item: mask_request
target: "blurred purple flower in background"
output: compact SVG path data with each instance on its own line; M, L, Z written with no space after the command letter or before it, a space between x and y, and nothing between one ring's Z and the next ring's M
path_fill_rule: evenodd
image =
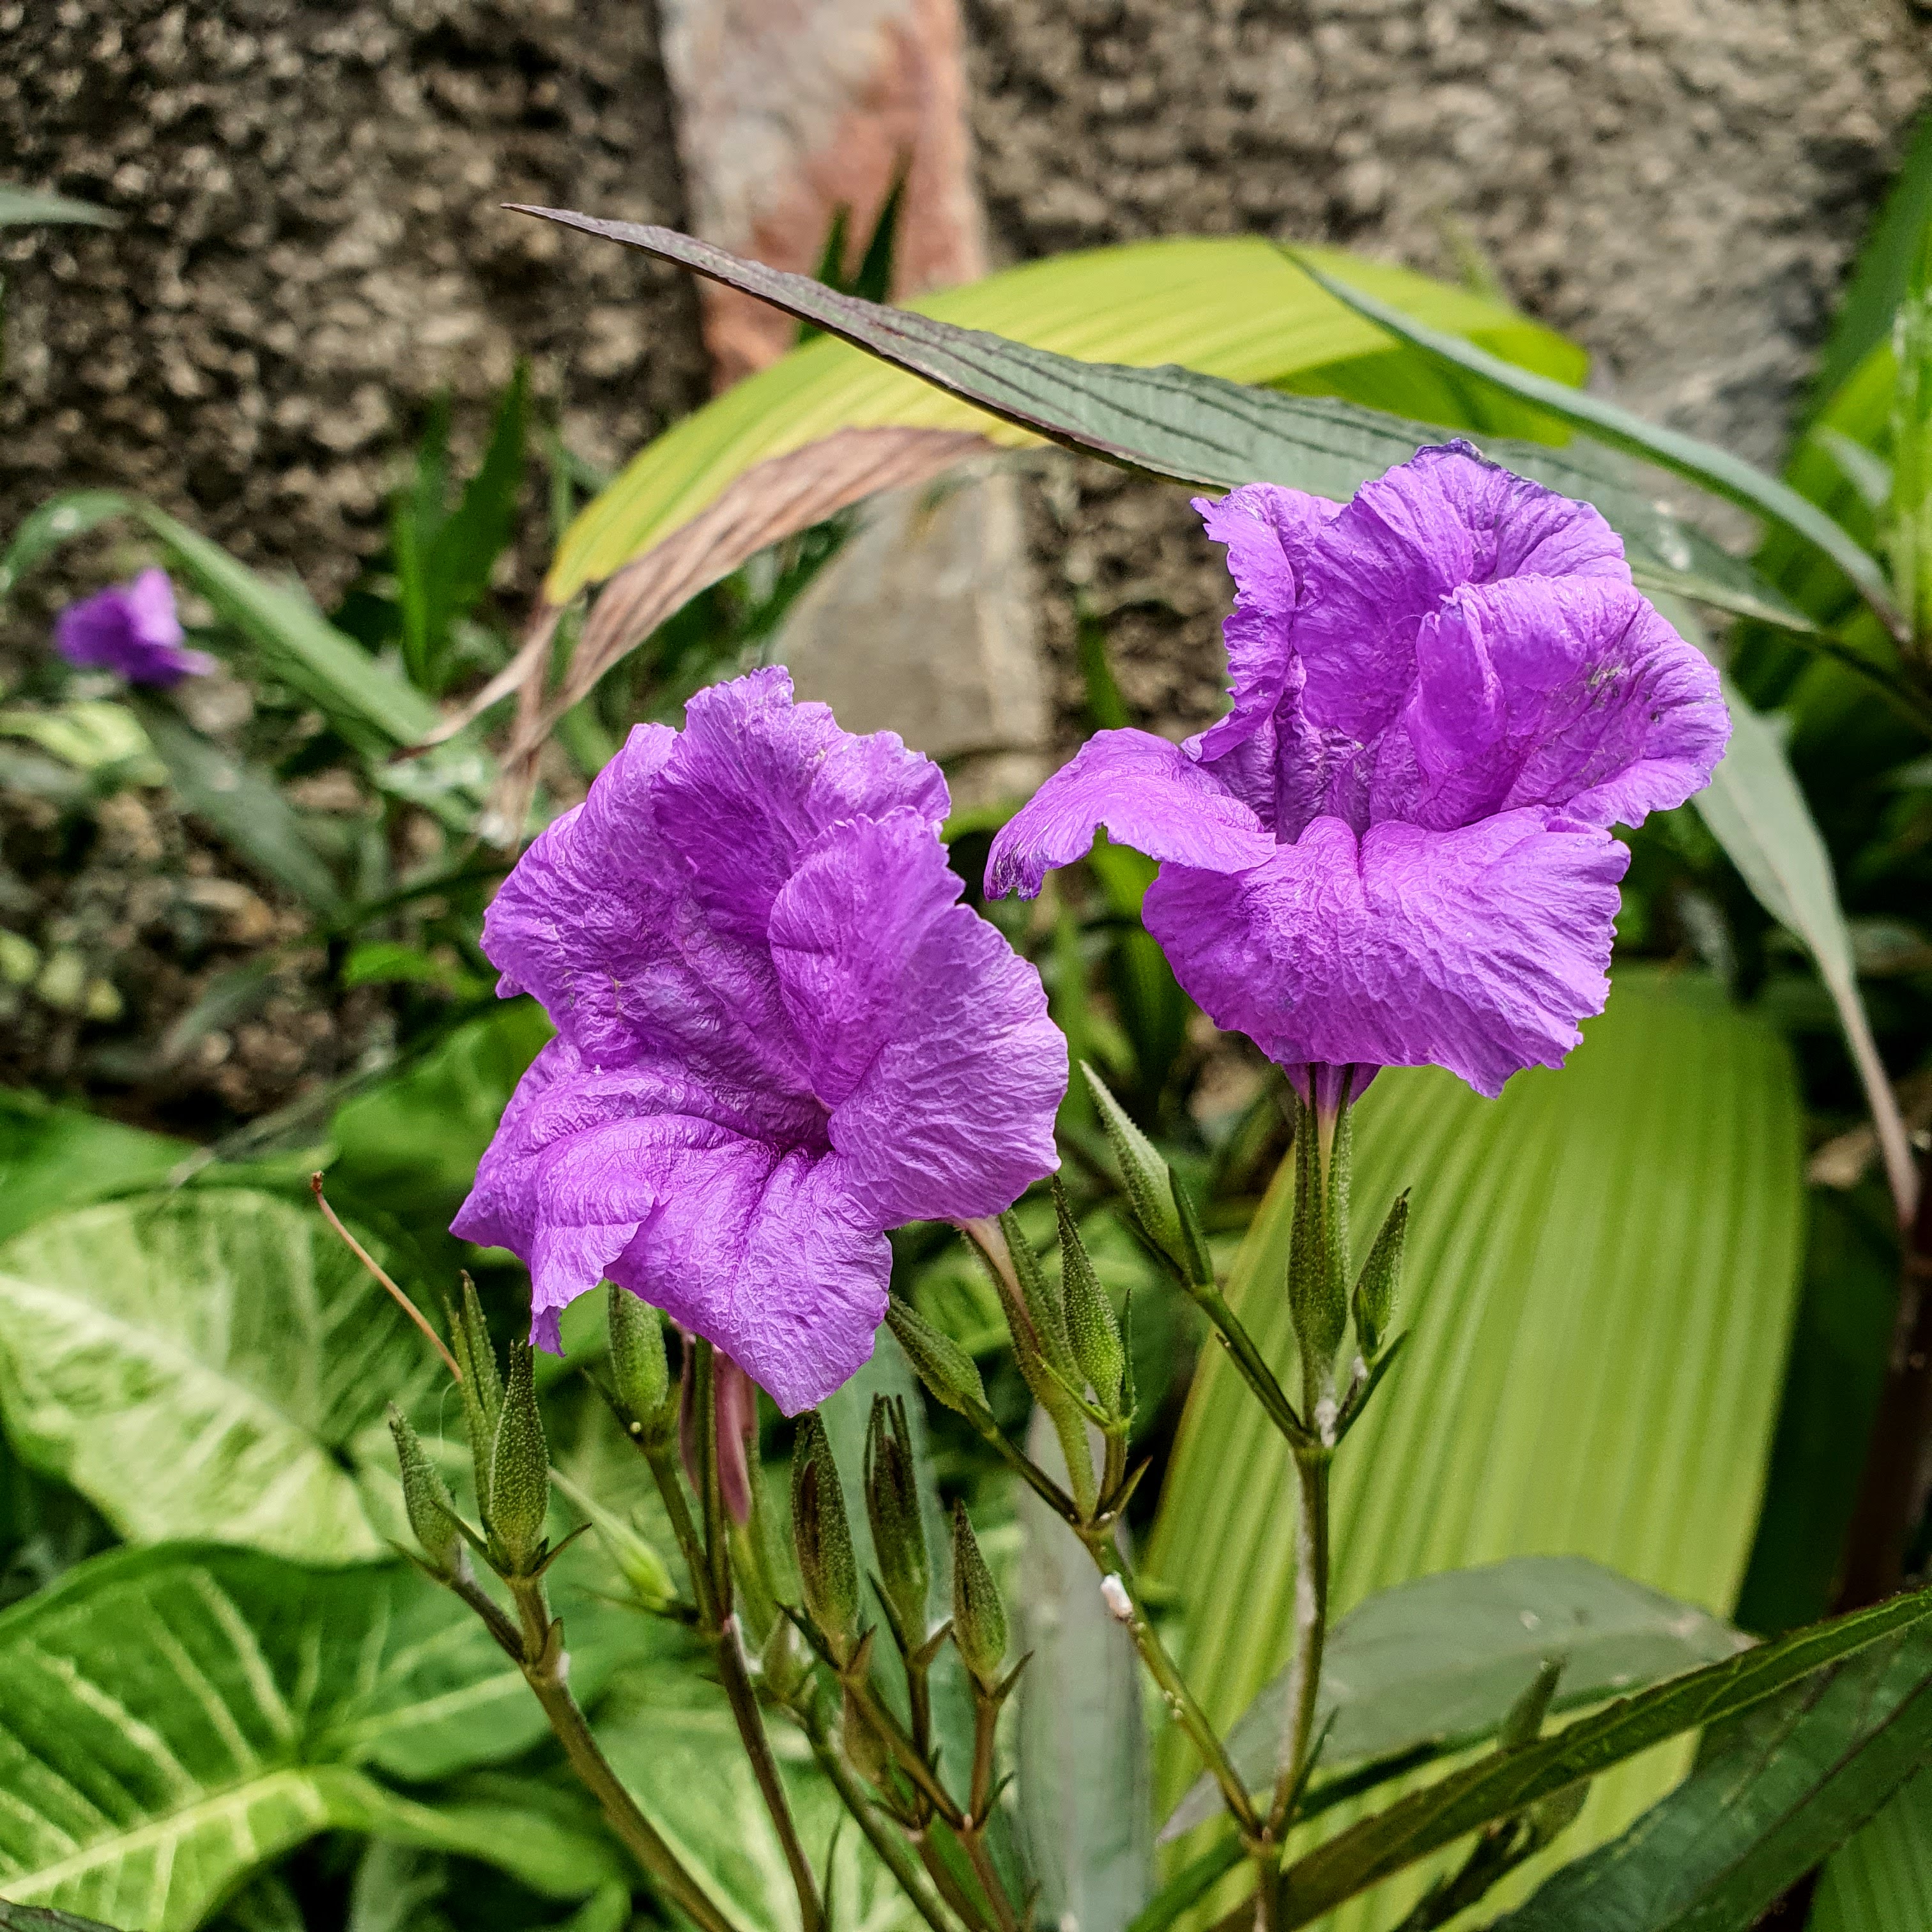
M773 668L701 692L688 704L684 731L640 724L589 792L531 845L489 909L483 939L506 994L533 993L559 1028L512 1097L454 1231L518 1253L532 1273L532 1339L554 1349L560 1309L604 1278L634 1291L724 1351L792 1414L824 1398L867 1360L886 1304L890 1228L908 1221L994 1214L1057 1165L1052 1126L1066 1078L1066 1052L1035 970L967 907L938 832L949 801L939 770L890 734L846 734L822 704L795 704L787 674Z
M111 586L63 610L55 621L56 644L61 656L75 668L108 670L132 682L167 687L188 676L206 674L216 668L215 660L205 653L186 649L170 578L160 568L149 568L126 584Z
M1618 888L1629 854L1607 829L1678 805L1707 783L1730 730L1714 671L1633 586L1620 540L1597 512L1487 463L1461 442L1422 450L1340 506L1288 488L1250 484L1202 509L1210 536L1226 545L1238 597L1225 626L1234 704L1229 714L1184 748L1136 730L1100 732L997 836L988 890L1036 893L1046 870L1084 856L1096 828L1164 862L1144 901L1144 920L1185 988L1218 1024L1246 1033L1307 1087L1302 1068L1357 1065L1356 1092L1379 1066L1439 1064L1491 1096L1522 1066L1558 1064L1604 1002Z

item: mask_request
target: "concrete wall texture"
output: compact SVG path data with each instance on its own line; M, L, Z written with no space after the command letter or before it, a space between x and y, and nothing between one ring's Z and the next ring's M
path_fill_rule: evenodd
M256 560L292 567L326 599L382 538L382 506L428 396L447 384L472 436L487 394L526 353L572 440L596 461L616 462L708 386L692 290L634 255L552 234L497 211L499 201L530 198L678 223L690 212L652 10L635 0L0 0L0 178L101 200L126 216L119 231L14 231L2 242L9 357L0 392L0 531L56 488L107 482L146 490ZM1445 273L1473 250L1522 305L1592 347L1603 380L1639 408L1774 459L1844 273L1932 82L1932 22L1900 0L962 0L970 112L995 260L1156 232L1247 231L1333 240ZM1187 723L1214 703L1213 628L1223 593L1181 500L1078 465L1055 477L1033 512L1055 657L1067 664L1071 583L1109 614L1130 701L1162 722Z

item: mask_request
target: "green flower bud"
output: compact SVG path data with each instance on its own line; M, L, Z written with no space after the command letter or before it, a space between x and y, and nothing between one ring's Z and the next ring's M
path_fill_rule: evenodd
M669 1569L655 1546L633 1526L606 1510L594 1518L598 1536L641 1606L653 1613L664 1611L676 1600L676 1588Z
M920 1379L937 1401L957 1414L968 1414L987 1410L988 1402L982 1379L972 1358L950 1338L921 1316L910 1304L895 1298L889 1304L886 1321Z
M454 1576L464 1558L464 1546L457 1526L454 1502L446 1485L428 1457L415 1430L400 1409L393 1402L388 1406L388 1418L398 1454L405 1507L411 1528L429 1564L440 1576Z
M838 1663L847 1660L856 1634L859 1580L839 1478L827 1437L815 1412L807 1412L799 1418L791 1465L791 1495L794 1540L806 1611Z
M1038 1258L1016 1216L1010 1209L998 1216L998 1226L1011 1263L1012 1278L1010 1282L997 1265L997 1256L988 1253L995 1281L1000 1289L1016 1348L1024 1369L1030 1355L1046 1362L1063 1383L1072 1384L1079 1378L1067 1332L1064 1304L1048 1282ZM1016 1287L1018 1305L1013 1302Z
M811 1657L790 1618L782 1615L776 1618L766 1637L760 1656L760 1673L770 1694L781 1702L789 1700L804 1683L811 1668Z
M607 1288L607 1320L614 1396L627 1428L640 1438L655 1442L668 1440L676 1420L675 1407L670 1400L670 1376L662 1324L657 1310L627 1290L610 1283Z
M1304 1106L1298 1108L1294 1137L1295 1186L1288 1280L1290 1310L1300 1349L1305 1376L1312 1390L1327 1390L1332 1384L1334 1363L1347 1327L1348 1304L1332 1263L1327 1210L1329 1191L1320 1156L1318 1120L1315 1111Z
M990 1694L998 1688L1007 1645L1006 1618L992 1574L985 1561L963 1504L956 1502L952 1517L953 1594L953 1636L964 1662L981 1691Z
M1365 1360L1372 1360L1380 1352L1392 1321L1400 1282L1401 1264L1408 1216L1408 1195L1406 1190L1392 1205L1356 1282L1351 1300L1358 1347Z
M1101 1122L1118 1165L1130 1204L1147 1239L1192 1282L1211 1281L1211 1272L1202 1272L1203 1257L1196 1252L1177 1202L1178 1188L1166 1160L1124 1110L1089 1064L1081 1064Z
M490 1464L504 1395L497 1361L472 1280L466 1271L463 1275L460 1306L446 1304L453 1352L461 1371L461 1390L466 1424L474 1462L478 1510L487 1522L490 1509Z
M1067 1330L1072 1354L1102 1412L1111 1418L1120 1417L1126 1358L1112 1304L1099 1282L1058 1175L1053 1185L1058 1222Z
M550 1486L547 1444L534 1390L532 1349L526 1342L512 1342L510 1351L510 1369L490 1458L486 1529L508 1574L529 1575L542 1551Z
M908 1650L916 1649L925 1640L930 1569L922 1525L912 1439L904 1401L875 1396L868 1421L865 1452L866 1504L884 1600L896 1633Z

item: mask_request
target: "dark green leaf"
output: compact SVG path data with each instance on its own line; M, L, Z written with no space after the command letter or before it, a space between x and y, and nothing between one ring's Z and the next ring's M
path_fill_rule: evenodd
M1285 1870L1281 1926L1288 1929L1311 1923L1343 1900L1481 1826L1607 1770L1670 1738L1745 1716L1808 1676L1895 1635L1916 1635L1922 1646L1932 1612L1932 1592L1922 1592L1803 1630L1618 1702L1548 1738L1510 1753L1495 1752L1341 1833Z
M1465 340L1416 322L1393 307L1351 287L1298 256L1306 270L1323 289L1403 341L1546 412L1610 446L1672 471L1810 541L1835 562L1880 614L1894 623L1898 615L1886 575L1879 562L1832 518L1786 484L1718 446L1648 422L1609 400L1526 371Z
M635 248L754 295L983 410L1035 433L1150 474L1216 488L1268 480L1338 499L1450 432L1337 400L1288 395L1172 366L1140 369L1078 360L910 311L867 304L801 277L766 268L667 229L604 220L561 210L522 210ZM1650 501L1599 453L1486 438L1488 454L1554 489L1594 502L1623 537L1635 569L1649 581L1726 608L1744 596L1775 608L1781 601L1744 566Z
M1810 1932L1897 1932L1932 1924L1932 1770L1922 1772L1893 1798L1888 1804L1826 1864L1816 1894Z
M1335 1626L1324 1663L1322 1708L1328 1724L1324 1766L1396 1756L1428 1745L1446 1751L1490 1736L1550 1659L1564 1664L1553 1708L1572 1709L1733 1655L1746 1640L1708 1614L1579 1556L1522 1556L1484 1568L1442 1573L1372 1594ZM1272 1780L1282 1730L1288 1675L1273 1678L1228 1735L1229 1753L1251 1790L1264 1790ZM1163 1829L1172 1836L1214 1815L1219 1795L1209 1779L1196 1786Z
M483 460L476 473L466 483L458 507L435 535L428 558L433 623L443 626L471 608L488 589L493 568L512 538L525 477L528 412L528 367L520 362L496 407Z
M1881 1809L1901 1785L1932 1760L1932 1634L1923 1623L1816 1676L1710 1738L1695 1773L1616 1840L1562 1870L1520 1908L1496 1922L1510 1932L1703 1932L1751 1925L1766 1907Z
M150 742L167 769L171 782L184 808L204 822L261 875L293 892L318 913L331 916L340 908L341 895L334 879L272 776L244 762L195 730L166 704L142 697L135 705Z
M1914 259L1932 220L1932 112L1922 112L1907 154L1877 221L1863 245L1819 364L1814 393L1816 410L1823 410L1864 362L1868 356L1888 340L1895 310L1909 281Z

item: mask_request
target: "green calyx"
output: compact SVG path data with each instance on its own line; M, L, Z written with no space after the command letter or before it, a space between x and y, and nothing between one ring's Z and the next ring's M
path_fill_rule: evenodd
M987 1413L988 1403L982 1379L972 1358L953 1340L926 1319L910 1303L896 1298L889 1305L886 1321L923 1384L942 1406L963 1416Z
M548 1448L534 1388L532 1350L526 1342L511 1343L508 1372L490 1456L488 1507L484 1512L484 1526L505 1574L524 1576L536 1572L544 1551L543 1530L548 1507L550 1482Z
M1388 1341L1400 1286L1402 1260L1409 1215L1409 1197L1406 1190L1392 1205L1354 1286L1352 1310L1358 1348L1365 1362L1372 1364Z
M1202 1286L1212 1282L1212 1269L1197 1222L1167 1162L1126 1112L1090 1065L1083 1061L1081 1066L1101 1124L1119 1167L1125 1192L1137 1222L1147 1240L1190 1285Z
M1061 1256L1061 1278L1066 1328L1072 1354L1092 1393L1098 1408L1108 1422L1122 1421L1127 1360L1120 1330L1109 1300L1098 1280L1058 1174L1053 1180Z
M490 1472L493 1449L503 1400L503 1387L497 1361L473 1282L466 1272L463 1275L460 1303L446 1305L453 1353L459 1365L465 1421L473 1457L478 1510L487 1522L490 1509Z
M431 1463L415 1430L394 1403L388 1406L388 1420L397 1450L406 1511L412 1532L430 1567L441 1577L454 1576L466 1559L454 1500L442 1478Z
M676 1426L676 1412L661 1320L656 1310L626 1290L611 1283L607 1286L607 1323L610 1354L613 1393L626 1426L636 1437L654 1444L668 1442Z
M930 1567L922 1520L910 1427L904 1400L877 1396L868 1419L865 1451L865 1488L868 1519L880 1570L880 1586L896 1637L905 1651L916 1651L924 1641Z
M998 1690L1008 1638L1006 1616L994 1580L984 1558L963 1504L956 1502L952 1515L953 1638L969 1672L982 1693L991 1694Z
M1295 1186L1288 1283L1290 1309L1302 1357L1306 1402L1311 1413L1333 1393L1335 1361L1347 1329L1349 1314L1348 1204L1352 1136L1352 1110L1345 1088L1340 1105L1332 1110L1297 1104L1293 1153Z

